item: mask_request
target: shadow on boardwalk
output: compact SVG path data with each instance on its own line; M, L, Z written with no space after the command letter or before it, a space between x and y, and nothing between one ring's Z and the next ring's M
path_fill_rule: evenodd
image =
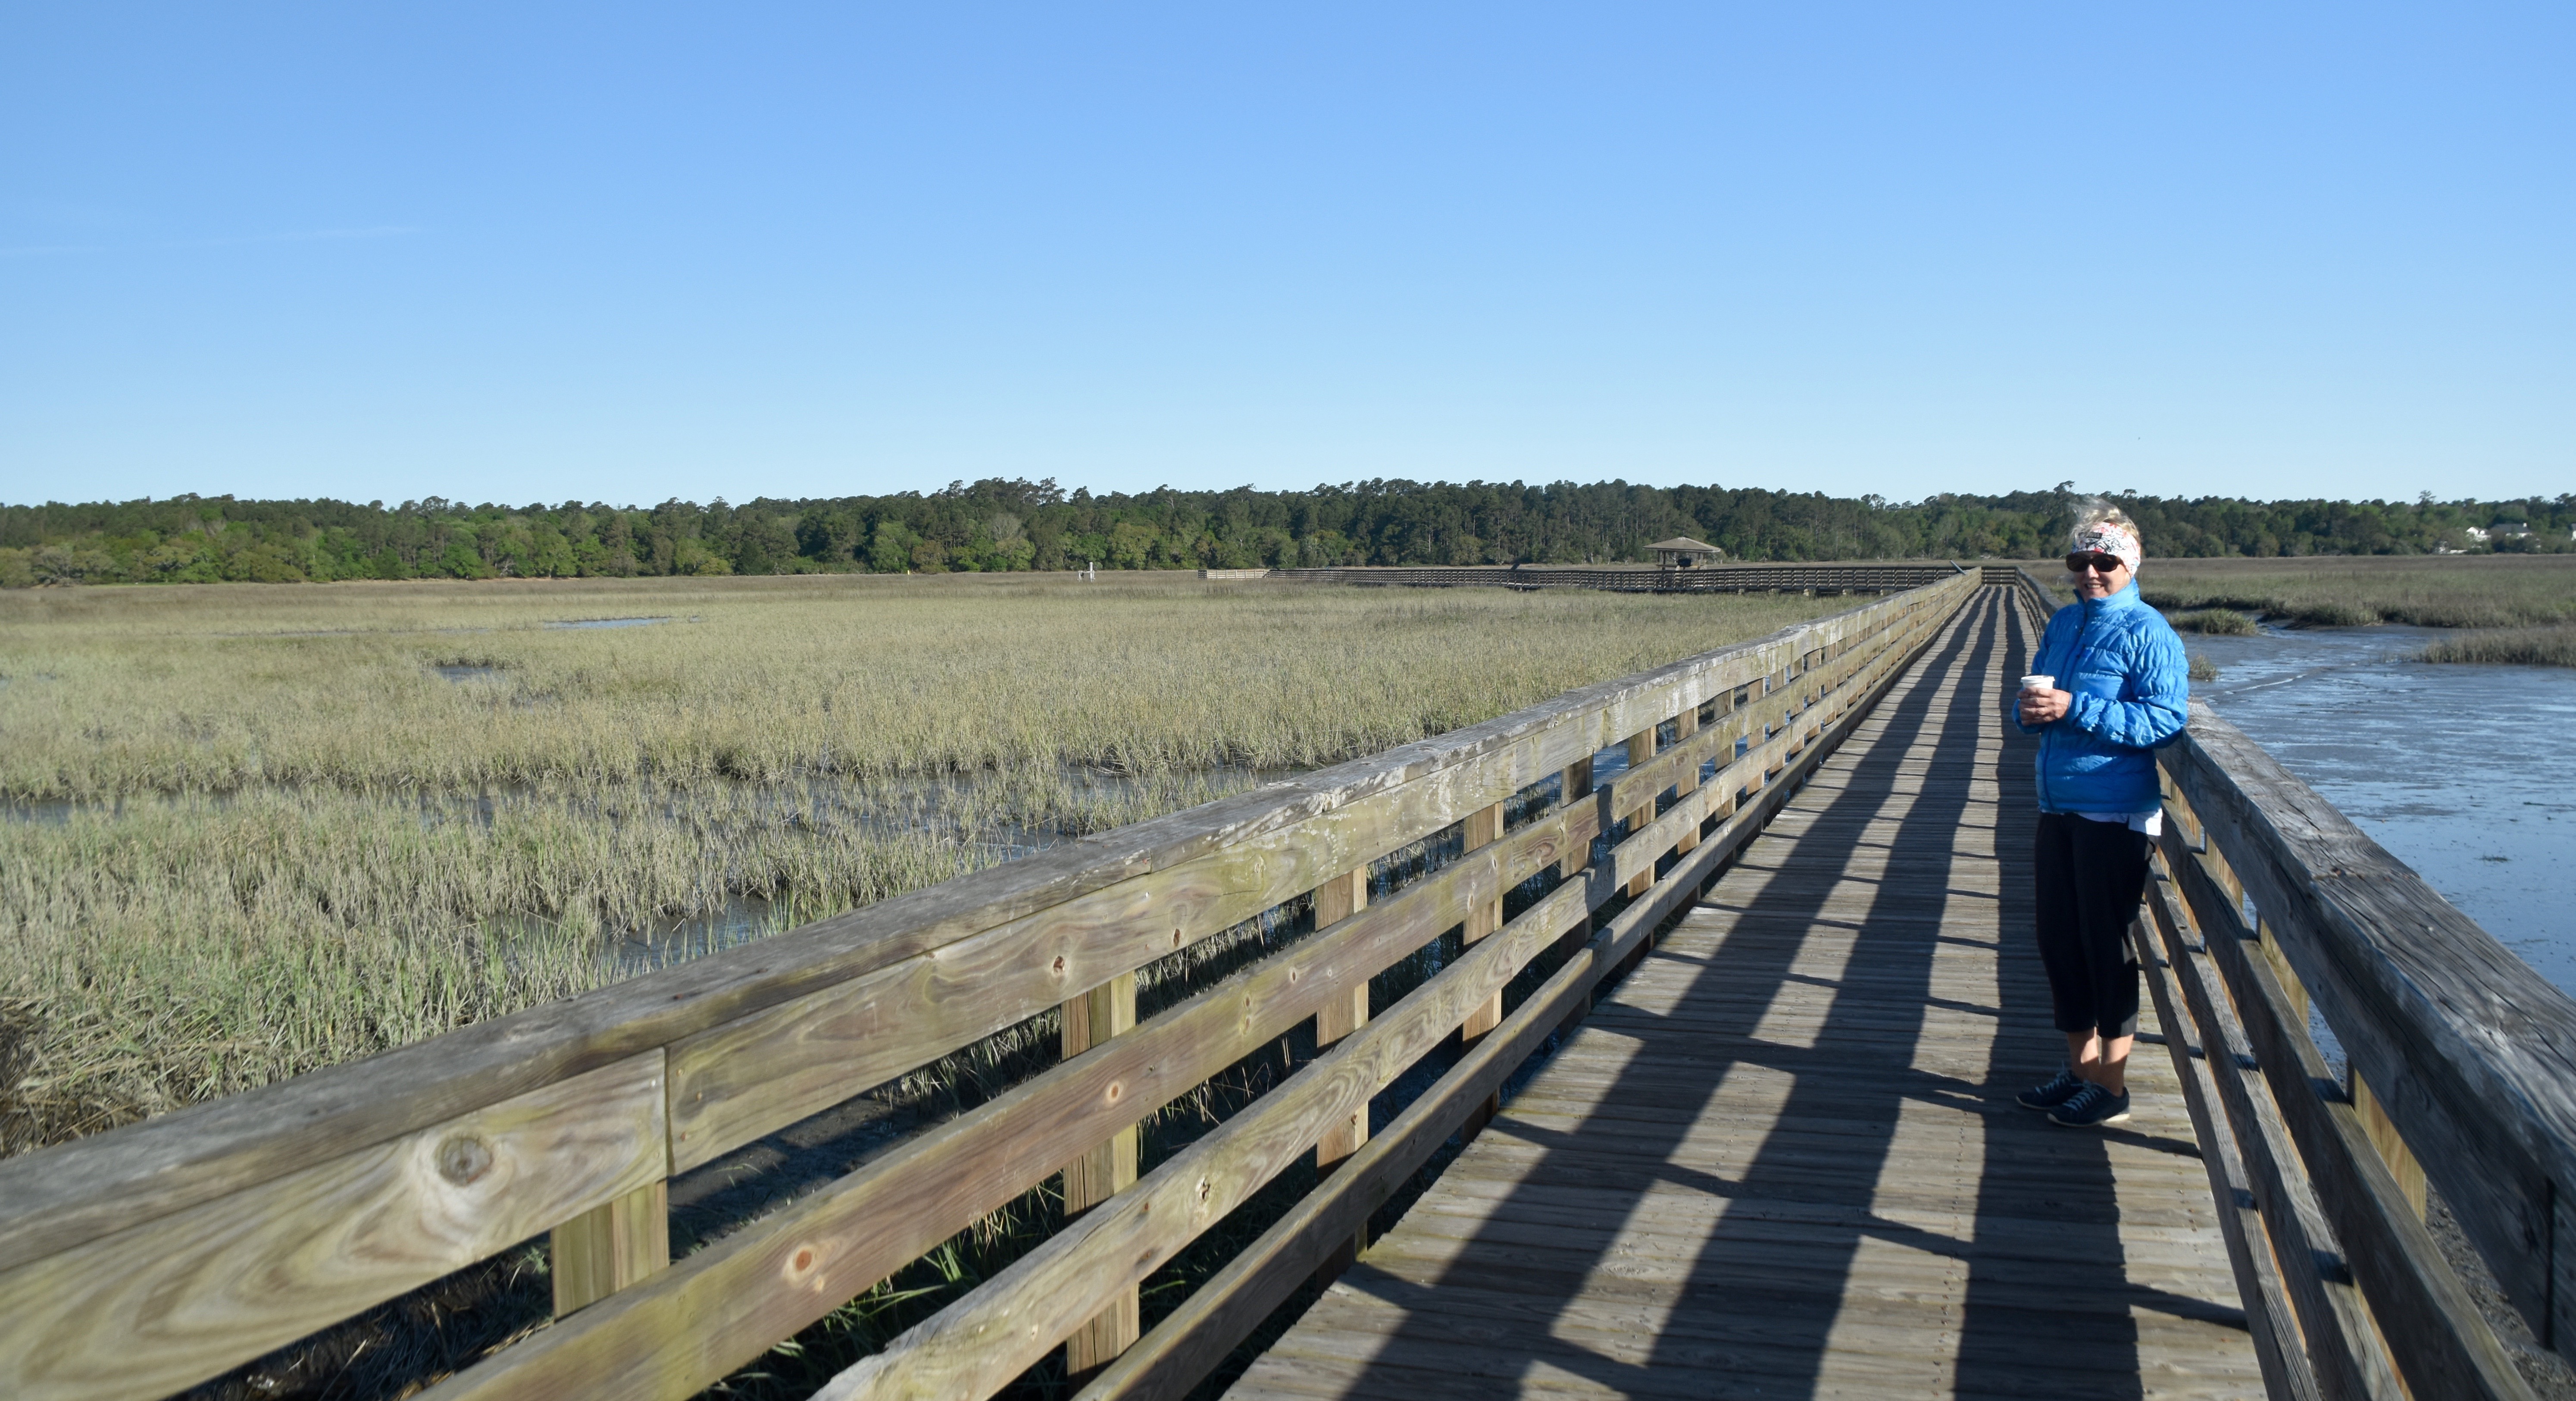
M2000 721L2003 679L2018 674L2029 638L1992 591L1947 632L1688 917L1414 1207L1232 1390L1233 1397L1638 1396L2002 1395L2072 1397L2260 1394L2190 1127L2160 1046L2141 1045L2137 1120L2106 1135L2059 1129L2010 1104L2012 1090L2045 1076L2063 1053L2029 938L2030 744Z

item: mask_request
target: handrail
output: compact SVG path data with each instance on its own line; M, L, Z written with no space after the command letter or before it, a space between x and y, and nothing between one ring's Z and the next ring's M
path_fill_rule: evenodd
M1620 566L1521 565L1501 566L1371 566L1271 569L1264 577L1274 580L1368 586L1437 587L1488 586L1520 589L1569 588L1630 592L1689 593L1808 591L1829 593L1896 592L1923 587L1964 572L1953 563L1894 563L1890 564L1826 564L1720 565L1684 569L1646 565Z
M2548 983L2205 704L2194 702L2186 736L2160 753L2167 816L2138 938L2167 1035L2189 1043L2176 1048L2259 1350L2275 1395L2374 1396L2413 1396L2524 1398L2532 1394L2496 1333L2437 1247L2425 1219L2428 1181L2542 1346L2576 1352L2576 1298L2563 1284L2576 1244L2565 1184L2576 1185L2576 1002ZM2312 1011L2349 1058L2339 1077L2310 1033Z
M2014 591L2017 602L2033 625L2035 633L2044 629L2049 619L2062 604L2053 592L2025 568L2017 565L1980 565L1982 581L1990 586L2004 587Z
M1982 581L1954 572L1927 586L1371 757L1063 846L777 937L371 1058L0 1163L0 1394L140 1398L176 1391L552 1227L559 1321L437 1388L436 1396L689 1396L1069 1165L1090 1163L1140 1119L1305 1019L1338 1045L1141 1181L1107 1152L1096 1205L1034 1253L870 1363L850 1381L915 1379L942 1396L970 1392L1117 1309L1143 1272L1320 1139L1342 1164L1301 1207L1305 1245L1280 1245L1206 1308L1255 1299L1316 1267L1305 1246L1349 1237L1385 1183L1408 1172L1734 852ZM1068 1008L1065 1061L676 1264L666 1264L666 1179L1056 1006ZM1132 1025L1135 970L1312 892L1319 932L1146 1022ZM1365 1142L1367 1097L1462 1026L1475 1048L1387 1137ZM1374 860L1463 823L1469 854L1372 907L1352 879ZM1364 998L1369 977L1463 923L1469 952L1372 1022ZM1160 1328L1120 1363L1166 1383L1237 1320L1179 1336ZM1501 987L1623 895L1630 901L1507 1017ZM1506 834L1502 805L1561 774L1573 799ZM1006 1318L1014 1341L958 1360L954 1328ZM1502 894L1553 869L1565 882L1506 924ZM1595 789L1590 756L1625 739L1633 767Z

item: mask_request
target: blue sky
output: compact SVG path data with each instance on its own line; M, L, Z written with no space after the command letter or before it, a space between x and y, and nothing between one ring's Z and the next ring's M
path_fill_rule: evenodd
M2576 490L2576 44L2569 6L973 6L35 5L0 7L0 501L208 493L525 501L874 493L1002 474L1114 489L1411 478L1716 482L1890 497L2051 486L2264 496L2506 496Z

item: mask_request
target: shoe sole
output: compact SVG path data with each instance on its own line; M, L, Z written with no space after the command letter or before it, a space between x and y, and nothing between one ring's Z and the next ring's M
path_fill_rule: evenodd
M2097 1120L2077 1121L2058 1118L2052 1114L2048 1121L2059 1126L2079 1128L2094 1127L2127 1122L2131 1116L2127 1110Z

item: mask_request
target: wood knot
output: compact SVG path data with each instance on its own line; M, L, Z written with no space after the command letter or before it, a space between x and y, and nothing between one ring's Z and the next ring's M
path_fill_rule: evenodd
M1113 1081L1107 1088L1106 1095L1108 1102L1115 1104L1123 1095L1123 1082Z
M1067 967L1067 959L1059 954L1052 962L1052 972L1059 977L1063 976Z
M437 1150L436 1163L439 1174L451 1184L460 1187L469 1185L488 1173L494 1161L494 1155L489 1145L473 1136L458 1136L445 1139Z
M791 1260L791 1270L800 1275L811 1270L814 1264L815 1256L812 1247L804 1247L797 1251Z

